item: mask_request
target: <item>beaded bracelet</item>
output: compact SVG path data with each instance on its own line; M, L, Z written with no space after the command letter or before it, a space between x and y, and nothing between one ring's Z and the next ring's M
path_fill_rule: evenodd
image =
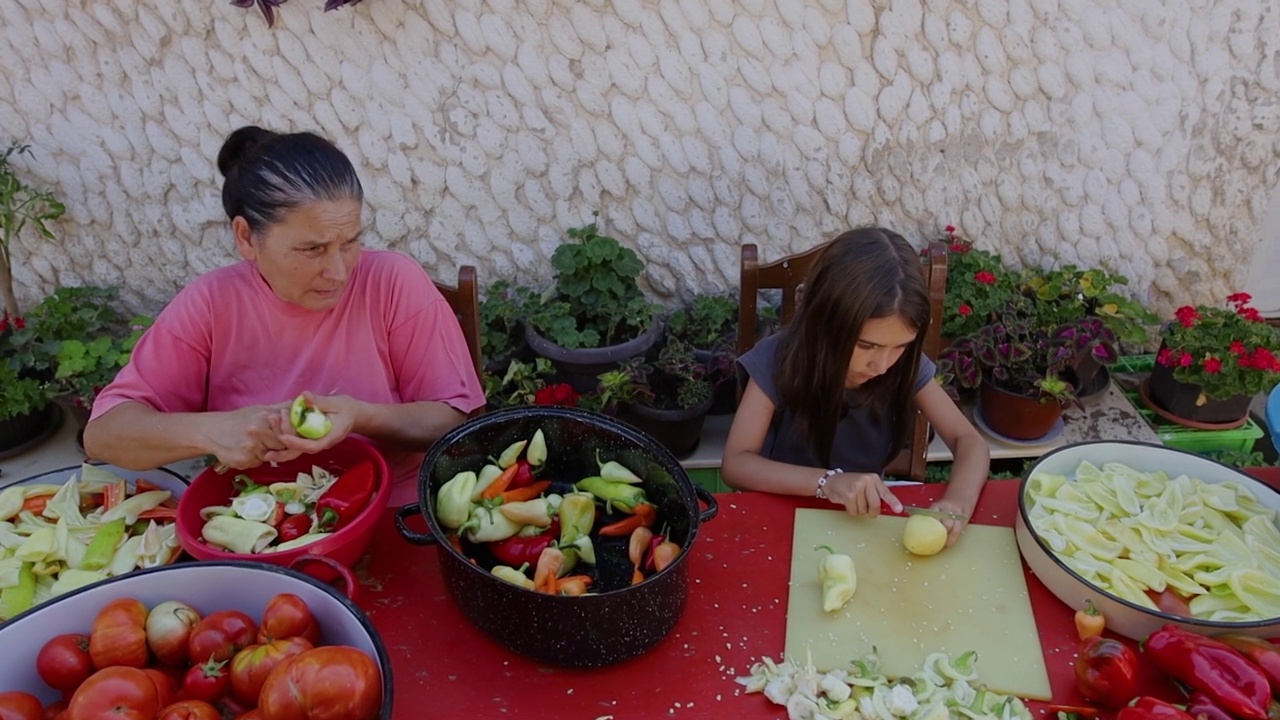
M843 472L843 470L839 468L833 468L824 472L823 475L818 478L817 484L817 488L814 496L819 499L828 499L824 489L828 479L835 475Z

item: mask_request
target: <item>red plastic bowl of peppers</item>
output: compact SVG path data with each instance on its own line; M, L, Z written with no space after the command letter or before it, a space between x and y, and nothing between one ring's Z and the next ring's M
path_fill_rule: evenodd
M209 468L194 479L178 505L177 536L183 549L198 560L251 560L287 566L304 555L324 555L350 568L366 550L391 489L388 465L370 443L355 437L348 437L328 450L273 466L265 465L245 471Z

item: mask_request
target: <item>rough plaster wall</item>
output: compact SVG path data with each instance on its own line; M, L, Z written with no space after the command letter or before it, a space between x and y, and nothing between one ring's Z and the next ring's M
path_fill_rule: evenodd
M37 158L16 161L32 178L55 187L70 207L55 244L26 235L14 250L20 296L29 303L58 283L123 283L135 305L155 309L191 277L233 260L213 159L225 134L241 124L321 131L350 153L366 184L368 244L403 249L449 280L462 262L478 265L482 281L544 277L562 233L600 207L605 226L645 258L647 288L669 303L696 290L734 288L740 242L758 242L766 259L796 250L850 226L873 222L899 229L918 243L948 224L1019 263L1047 263L1053 255L1091 267L1107 259L1132 279L1136 296L1167 310L1173 303L1220 298L1241 283L1259 238L1266 200L1280 182L1280 13L1274 0L833 0L612 0L374 0L325 14L318 0L288 1L271 31L259 15L209 0L6 0L0 7L0 134L31 141Z

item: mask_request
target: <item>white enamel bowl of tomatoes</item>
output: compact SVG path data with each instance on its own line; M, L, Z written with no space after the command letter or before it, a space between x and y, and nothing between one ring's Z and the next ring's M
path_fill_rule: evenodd
M149 609L166 600L179 600L195 608L203 616L221 610L240 610L258 622L269 600L283 591L299 596L307 605L320 628L320 645L348 645L360 650L372 657L380 669L383 701L380 718L391 718L392 686L391 665L384 645L367 617L350 600L331 587L296 571L262 563L213 561L197 563L185 563L140 571L110 579L52 599L0 625L0 692L15 690L31 693L47 704L58 699L59 693L46 685L37 674L35 659L47 640L64 633L89 633L99 611L111 601L122 598L137 598Z
M1031 525L1028 517L1027 490L1029 478L1040 472L1063 475L1072 481L1081 462L1087 461L1100 468L1105 463L1121 463L1141 472L1165 471L1171 479L1183 474L1209 483L1236 482L1250 490L1261 505L1280 510L1280 492L1247 474L1199 455L1163 446L1132 442L1096 441L1070 445L1048 452L1027 470L1019 488L1018 514L1015 521L1016 540L1024 560L1040 581L1059 599L1075 610L1083 608L1086 600L1092 600L1105 619L1107 629L1135 640L1142 640L1165 624L1172 623L1193 632L1209 635L1232 632L1267 638L1280 637L1280 618L1243 622L1211 621L1150 609L1116 596L1095 586L1059 560Z
M390 494L392 481L386 461L369 442L349 436L332 447L316 455L305 455L288 462L241 471L229 470L220 473L210 467L194 479L180 501L177 516L177 537L184 551L198 560L250 560L286 566L305 555L325 555L351 568L367 549ZM363 462L373 462L377 485L368 503L350 524L313 543L289 550L256 554L242 554L226 551L203 542L202 531L205 521L199 514L205 507L230 505L235 477L241 473L260 485L295 480L299 472L310 473L313 466L319 466L337 476Z

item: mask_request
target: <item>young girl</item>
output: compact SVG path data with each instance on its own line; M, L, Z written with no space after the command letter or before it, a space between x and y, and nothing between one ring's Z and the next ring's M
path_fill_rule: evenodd
M883 470L902 448L911 429L913 401L954 454L951 482L933 508L970 517L990 468L987 444L934 379L935 365L921 350L930 315L928 293L919 255L900 235L880 227L848 231L831 242L815 261L807 277L796 315L780 332L765 339L739 359L740 373L748 379L726 443L722 471L725 482L736 489L816 496L844 506L851 515L879 515L882 499L897 512L903 506L884 484ZM957 540L966 523L946 519L949 547Z

